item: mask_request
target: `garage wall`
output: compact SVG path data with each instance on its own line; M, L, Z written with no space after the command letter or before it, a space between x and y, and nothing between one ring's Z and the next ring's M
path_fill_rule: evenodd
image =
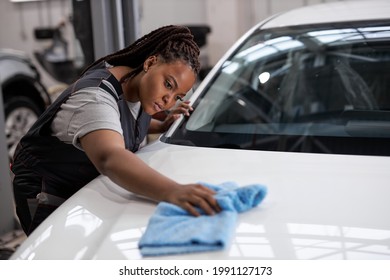
M163 25L174 24L203 24L208 21L205 13L207 0L139 0L141 5L140 11L141 17L141 33L145 34Z
M278 13L296 7L326 2L343 1L341 0L139 0L140 6L140 36L160 26L168 24L208 24L212 29L212 33L208 37L208 46L201 51L207 53L208 60L211 65L215 64L230 46L250 27L272 14ZM69 52L72 57L79 55L79 44L74 39L73 29L68 20L71 10L71 0L52 0L18 3L13 3L9 0L0 0L0 48L10 48L22 50L33 56L33 52L47 46L48 42L34 40L33 28L56 25L64 19L67 23L63 30L69 44ZM44 74L44 82L49 86L58 83Z

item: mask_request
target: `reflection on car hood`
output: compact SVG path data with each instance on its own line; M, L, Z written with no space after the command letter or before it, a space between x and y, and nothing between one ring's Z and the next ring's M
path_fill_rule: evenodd
M165 257L175 259L307 259L390 259L390 220L388 219L390 190L389 157L348 156L338 155L291 153L201 148L171 145L157 142L142 149L138 154L147 163L161 172L182 183L197 182L202 181L216 184L227 181L234 181L241 185L256 183L265 184L268 188L268 195L261 205L239 216L235 235L227 249L222 251ZM94 180L66 202L37 229L19 248L12 258L17 259L137 259L141 258L137 245L155 208L155 203L133 195L114 184L106 177L101 176Z

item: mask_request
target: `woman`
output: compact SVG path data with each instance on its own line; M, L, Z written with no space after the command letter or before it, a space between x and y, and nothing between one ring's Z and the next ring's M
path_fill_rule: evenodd
M181 100L192 87L199 71L199 50L188 28L179 26L165 26L146 35L124 49L100 59L87 68L79 79L62 93L60 97L49 107L21 141L15 154L12 170L15 175L13 182L17 214L23 229L28 235L64 201L87 183L100 174L108 176L113 182L130 191L158 201L166 201L180 206L193 215L198 216L197 206L207 214L212 214L220 210L213 196L214 192L199 184L179 184L149 167L134 154L147 133L164 132L180 114L188 114L192 107L185 101L162 122L152 119L152 115L173 107L177 100Z

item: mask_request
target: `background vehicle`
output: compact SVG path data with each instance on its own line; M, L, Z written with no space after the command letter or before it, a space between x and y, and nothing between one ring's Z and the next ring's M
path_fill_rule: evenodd
M37 70L28 57L20 51L0 49L0 83L2 88L5 116L5 128L7 147L11 158L19 140L27 131L39 116L50 103L50 97L40 80L40 76Z
M163 257L169 259L390 259L390 205L387 200L390 195L389 123L390 101L388 78L390 74L390 1L385 1L347 1L307 7L284 13L260 23L243 36L220 61L189 98L195 109L191 116L181 118L156 142L145 147L136 154L152 167L178 181L184 183L200 181L215 184L232 181L241 186L258 183L268 186L268 196L260 206L239 215L233 238L227 249L220 251L170 256ZM125 191L101 175L82 189L67 201L26 240L11 258L16 259L142 259L137 245L157 205ZM60 241L66 240L66 248Z

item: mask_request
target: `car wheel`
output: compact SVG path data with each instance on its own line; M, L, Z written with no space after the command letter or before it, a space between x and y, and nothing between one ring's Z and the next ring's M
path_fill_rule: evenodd
M22 136L24 136L30 128L38 118L41 113L41 111L31 98L23 96L14 96L5 101L4 107L5 115L5 127L6 141L10 160L12 159L17 145Z

